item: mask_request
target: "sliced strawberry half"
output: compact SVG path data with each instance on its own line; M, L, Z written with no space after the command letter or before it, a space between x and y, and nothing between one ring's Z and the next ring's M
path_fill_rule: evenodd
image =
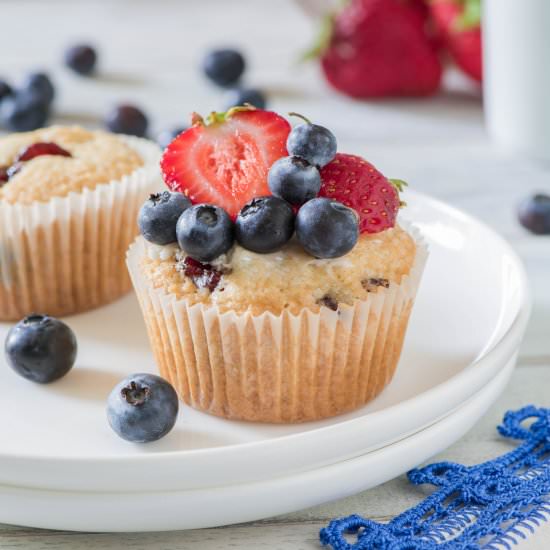
M321 169L322 184L319 196L334 199L356 210L360 218L359 228L361 233L376 233L394 227L400 204L399 192L405 183L400 180L389 180L371 164L359 156L338 153L334 160Z
M276 113L252 108L236 108L224 113L212 113L206 122L199 115L194 115L192 127L178 136L166 149L161 161L161 167L165 182L170 189L184 193L194 203L211 203L223 208L234 218L245 203L253 198L271 194L267 182L268 170L275 161L287 155L286 142L290 129L289 123Z

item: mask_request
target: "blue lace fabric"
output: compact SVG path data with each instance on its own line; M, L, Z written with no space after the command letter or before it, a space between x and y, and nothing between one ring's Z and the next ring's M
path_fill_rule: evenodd
M321 543L337 550L509 550L521 539L525 539L550 513L550 409L528 406L519 410L506 413L502 425L497 428L501 436L524 441L514 450L491 461L474 466L467 466L450 462L441 462L410 471L407 476L414 485L430 484L436 487L435 491L421 503L396 517L386 525L355 515L334 520L320 532Z

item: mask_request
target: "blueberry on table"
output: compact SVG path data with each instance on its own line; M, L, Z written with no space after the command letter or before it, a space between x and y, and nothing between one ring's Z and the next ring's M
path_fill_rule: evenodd
M178 245L189 256L202 263L208 263L225 253L230 249L234 241L234 225L227 212L218 206L207 204L199 204L186 209L179 218L176 229Z
M10 96L14 93L12 88L5 80L1 79L0 80L0 102L6 97Z
M0 125L11 131L16 132L31 131L43 127L48 121L50 112L49 106L42 101L41 98L32 93L22 92L18 92L16 95L8 96L0 103Z
M170 432L176 422L179 406L177 394L171 384L159 376L148 374L133 374L117 384L108 397L107 412L108 421L113 430L122 438L128 441L138 443L145 443L158 440Z
M211 81L220 86L227 86L236 83L242 75L245 69L245 61L243 55L235 49L219 49L209 52L203 59L202 67L205 74Z
M259 109L266 109L267 101L265 95L260 90L249 88L245 88L243 89L234 89L227 92L226 99L226 110L236 106L242 106L246 104L249 104Z
M55 94L55 89L48 75L44 73L32 73L28 75L24 81L20 91L34 96L38 100L46 105L50 105L53 101Z
M148 120L144 113L138 108L132 105L125 104L117 106L108 113L105 122L107 128L112 132L119 133L141 137L145 137L148 126Z
M65 65L80 75L87 76L93 73L95 69L97 61L97 53L95 49L89 45L85 44L77 44L66 50L64 57Z
M274 195L283 199L293 205L299 206L318 195L321 185L321 177L318 169L302 158L301 157L284 157L276 161L271 167L268 174L268 184L271 191Z
M235 225L236 240L243 248L259 253L270 253L278 250L291 239L294 231L294 212L289 203L277 197L270 196L253 199L242 208L237 217Z
M334 159L337 151L337 144L336 139L333 133L325 127L311 123L308 119L296 113L290 113L290 115L300 117L306 122L297 126L292 129L287 139L287 149L290 155L298 156L308 161L309 163L321 168Z
M160 132L157 137L157 142L160 147L164 149L180 134L188 128L185 127L175 127L167 129Z
M34 382L43 383L49 383L66 375L73 366L77 356L77 343L73 331L62 321L46 315L32 314L25 318L10 329L5 342L5 354L9 365L21 376Z
M146 240L153 243L161 245L172 243L177 241L176 228L178 220L182 213L191 206L191 202L182 193L165 191L165 192L150 195L149 199L142 205L138 215L138 225L141 233Z
M518 211L518 215L520 222L523 226L534 234L545 235L550 234L550 196L543 194L537 194L524 200L520 205Z
M315 198L303 205L298 212L296 219L296 234L299 241L306 251L313 256L325 259L343 256L353 248L357 242L359 233L358 226L358 217L354 210L336 201L325 198Z

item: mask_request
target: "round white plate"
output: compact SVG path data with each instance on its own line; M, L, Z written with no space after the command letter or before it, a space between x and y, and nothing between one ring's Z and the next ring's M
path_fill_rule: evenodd
M14 487L0 486L0 522L28 525L35 527L84 531L153 531L210 527L251 521L297 510L365 490L403 473L444 449L469 430L500 394L510 377L515 361L514 356L491 382L447 417L414 435L386 447L337 464L293 475L251 483L182 491L160 492L61 492ZM141 478L134 481L139 488Z
M405 217L418 226L430 243L431 253L410 324L406 344L395 379L379 398L357 412L324 421L292 426L277 426L226 421L183 407L175 430L157 444L133 445L118 439L105 420L105 400L113 385L130 372L155 371L141 316L133 295L108 307L68 319L79 339L78 366L62 380L47 386L35 385L17 376L1 359L0 370L0 484L56 490L151 491L194 489L262 480L311 470L364 454L421 430L453 411L496 376L518 348L528 316L529 302L524 271L512 249L489 228L459 211L423 195L408 193ZM10 326L0 325L1 340Z

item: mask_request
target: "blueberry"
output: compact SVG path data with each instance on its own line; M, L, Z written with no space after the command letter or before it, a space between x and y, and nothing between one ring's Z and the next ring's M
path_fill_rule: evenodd
M143 373L131 375L115 386L108 398L107 411L108 422L114 431L122 438L128 441L139 443L144 443L158 440L170 432L176 422L179 406L177 394L171 384L159 376Z
M161 193L151 195L141 208L138 215L138 225L141 233L146 240L153 243L161 245L177 242L176 227L179 218L184 211L191 206L191 202L182 193L165 191Z
M11 86L5 81L1 79L0 80L0 102L6 97L10 96L13 94L13 90Z
M73 367L77 353L77 343L73 331L63 322L47 315L33 314L25 318L10 329L5 342L5 352L8 363L18 374L29 380L40 383L49 383L64 376Z
M197 204L185 210L178 220L176 229L179 246L189 256L202 263L208 263L229 250L233 244L234 238L234 230L233 223L226 211L217 206L208 204Z
M44 104L41 98L31 93L24 92L20 92L15 95L6 97L0 104L0 124L11 131L18 132L35 130L44 126L48 121L50 112L48 105Z
M144 113L138 107L126 104L117 106L108 113L105 123L108 129L113 132L142 137L146 135L148 124L148 120Z
M318 258L334 258L342 256L351 250L355 245L358 239L358 217L355 211L336 201L325 198L315 198L303 205L298 212L296 219L296 232L298 240L309 254Z
M270 253L279 249L290 240L294 231L294 213L292 208L286 201L274 196L254 198L242 208L237 217L235 226L237 242L246 249L261 253Z
M226 101L226 110L236 106L241 106L245 104L249 104L259 109L265 109L267 102L265 96L261 91L250 88L245 89L234 89L227 92Z
M172 128L164 130L158 134L157 138L157 142L160 147L164 149L181 133L187 129L186 127L172 127Z
M299 206L317 196L321 186L321 177L318 169L300 157L283 157L275 162L271 167L268 174L268 184L271 191L274 195L281 198L294 205Z
M550 196L543 194L538 194L526 199L521 203L518 210L518 214L520 222L524 227L533 233L542 235L546 235L550 234Z
M204 72L209 79L216 84L222 86L227 86L236 83L242 75L245 69L245 60L241 53L233 49L220 49L209 52L205 57L202 66Z
M43 73L30 73L23 83L21 91L31 94L45 105L49 105L53 102L55 91L53 84L47 74Z
M80 75L89 75L93 73L95 69L97 60L97 53L95 49L89 45L85 44L78 44L71 47L65 52L64 59L65 65Z
M301 157L309 162L309 163L321 168L334 159L337 151L337 144L335 136L326 128L312 123L304 117L295 113L289 113L294 116L298 116L307 122L294 127L291 131L287 139L287 149L289 154Z

